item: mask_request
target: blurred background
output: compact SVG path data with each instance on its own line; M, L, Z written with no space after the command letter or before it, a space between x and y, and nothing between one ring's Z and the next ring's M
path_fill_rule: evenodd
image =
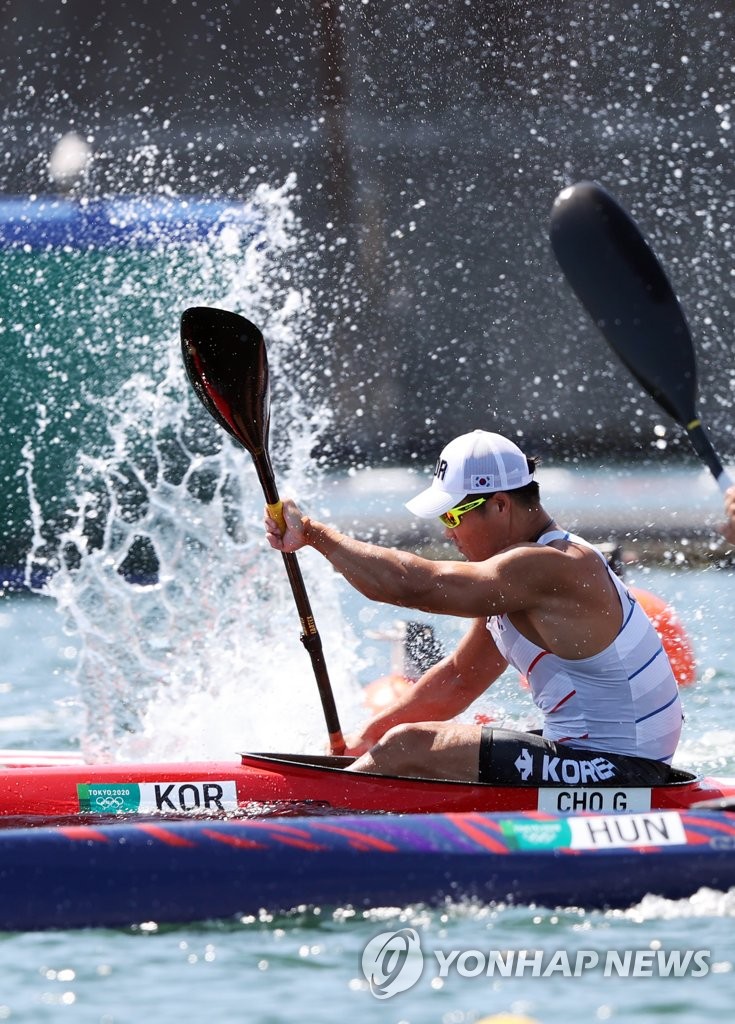
M659 0L551 0L547 2L334 0L238 2L87 0L3 0L0 63L3 108L0 183L6 200L31 197L32 215L8 207L0 269L0 330L6 391L0 413L5 448L0 472L8 497L0 564L10 564L65 516L66 481L87 449L109 434L109 402L136 372L154 373L162 338L173 336L187 294L221 304L212 265L207 290L194 284L201 272L174 235L156 248L127 247L119 259L108 241L48 243L23 237L44 195L78 204L123 196L199 200L236 208L263 186L288 190L290 245L275 260L275 276L309 298L297 350L285 352L281 368L317 393L325 421L312 440L323 466L429 466L448 437L479 425L502 430L545 460L602 466L612 457L653 465L689 455L672 427L615 363L564 282L547 244L548 218L553 199L565 185L584 178L600 180L634 214L663 260L691 322L698 349L703 412L726 459L732 452L733 176L732 84L735 67L735 9L724 3ZM264 214L247 208L255 226Z

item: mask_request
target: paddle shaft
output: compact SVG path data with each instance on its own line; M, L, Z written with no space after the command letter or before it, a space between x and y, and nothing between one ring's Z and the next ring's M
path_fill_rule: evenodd
M331 754L340 755L344 753L345 743L323 652L321 638L316 627L310 603L296 555L292 553L282 552L282 557L299 616L302 631L300 639L310 657L318 689L329 736ZM251 452L256 470L270 513L282 529L286 527L282 512L282 506L267 450L260 448Z
M713 475L720 489L724 494L734 483L729 473L725 470L700 421L695 420L688 424L682 424L696 453Z

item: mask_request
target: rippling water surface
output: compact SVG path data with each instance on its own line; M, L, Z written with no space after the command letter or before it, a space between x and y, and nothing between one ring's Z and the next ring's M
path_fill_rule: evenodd
M135 1022L151 1012L159 1023L207 1014L214 1021L398 1021L460 1024L505 1011L548 1023L574 1020L668 1021L697 1023L716 1013L730 1015L732 987L734 894L720 894L704 888L688 901L670 901L650 896L628 911L602 912L463 904L431 909L414 906L354 912L349 908L304 908L286 916L160 928L151 923L127 930L10 935L0 936L0 1019L32 1022L50 1020ZM5 659L0 674L0 743L4 746L61 747L75 745L82 720L73 670L79 652L52 600L35 596L5 598L0 604L0 627ZM635 582L674 603L698 652L699 681L684 693L687 721L678 764L707 772L734 773L735 658L729 612L735 600L735 579L729 570L656 570L637 574ZM466 977L454 972L440 979L432 951L469 951L565 951L573 966L577 952L597 951L602 965L609 950L710 950L706 976L623 978L605 975L603 967L581 971L579 976ZM412 989L381 1003L371 995L360 970L361 949L378 932L407 926L417 929L427 958L423 976ZM390 670L390 644L373 637L393 624L395 611L368 606L340 589L338 601L344 627L358 636L355 650L363 682ZM498 684L489 703L499 716L520 722L530 718L527 698L510 675ZM307 703L317 700L307 671L282 677L283 701L300 688ZM242 701L258 702L257 676L242 679ZM196 726L190 723L179 744L197 749ZM438 621L434 624L448 643L456 628ZM266 723L262 743L276 744ZM174 719L169 728L181 730L181 720ZM359 704L349 712L359 718Z

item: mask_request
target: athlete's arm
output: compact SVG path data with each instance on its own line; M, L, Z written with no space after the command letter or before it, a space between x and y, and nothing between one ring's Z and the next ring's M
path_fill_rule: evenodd
M498 650L486 627L486 619L479 619L474 622L453 653L433 666L390 707L376 715L357 733L347 738L348 753L358 755L369 749L393 726L412 722L449 720L464 710L498 678L508 664Z
M282 551L295 551L307 545L320 552L351 585L370 600L437 613L476 618L507 612L531 609L544 601L551 591L558 592L568 585L577 586L576 578L569 574L575 570L550 549L529 545L510 549L484 562L434 561L401 550L386 548L349 538L333 528L303 515L292 501L286 499L283 506L286 529L282 536L276 523L266 514L266 531L271 546ZM570 575L566 582L562 575Z

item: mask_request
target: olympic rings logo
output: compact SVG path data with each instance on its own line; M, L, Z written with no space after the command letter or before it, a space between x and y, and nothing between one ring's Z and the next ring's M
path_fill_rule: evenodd
M122 810L125 806L125 798L122 796L115 796L107 795L94 798L94 804L95 808L103 810L117 811Z

